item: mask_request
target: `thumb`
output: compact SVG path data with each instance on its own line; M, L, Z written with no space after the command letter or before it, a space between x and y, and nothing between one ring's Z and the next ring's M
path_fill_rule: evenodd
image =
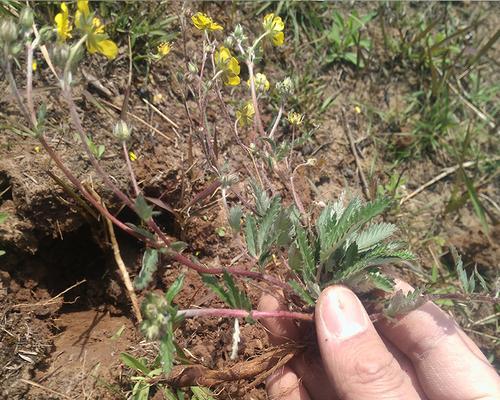
M326 373L340 398L348 400L371 399L416 399L420 398L407 375L401 368L376 331L360 301L352 291L342 286L332 286L323 291L316 305L315 319L319 346Z

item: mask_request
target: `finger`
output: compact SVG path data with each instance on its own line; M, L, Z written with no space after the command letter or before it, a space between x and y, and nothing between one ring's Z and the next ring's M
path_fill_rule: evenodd
M269 332L270 340L272 344L277 345L292 341L296 341L300 339L299 329L292 319L288 319L269 318L262 320L262 323ZM258 310L265 311L274 311L285 310L287 309L282 296L276 297L269 294L265 294L259 299Z
M500 379L479 349L458 326L454 320L433 303L429 302L394 322L386 320L377 323L377 329L410 359L414 366L423 389L430 399L443 399L456 400L500 398ZM408 291L412 289L409 285L399 281L396 288Z
M313 354L308 350L293 358L289 363L289 365L301 379L311 396L314 400L334 400L332 392L332 387L325 373L320 355L318 354ZM288 341L299 341L304 338L305 334L293 321L285 319L266 319L261 322L268 330L271 343L275 345L283 344ZM275 311L287 309L283 298L265 294L260 299L258 309L264 311ZM309 329L313 329L312 324Z
M271 400L310 400L310 398L300 379L291 368L286 366L279 369L266 380L266 387L268 395Z
M348 400L353 399L378 399L420 399L419 395L413 386L409 377L401 369L399 364L387 348L372 324L363 306L353 292L342 286L331 286L323 291L316 305L316 326L320 351L326 371L340 398Z

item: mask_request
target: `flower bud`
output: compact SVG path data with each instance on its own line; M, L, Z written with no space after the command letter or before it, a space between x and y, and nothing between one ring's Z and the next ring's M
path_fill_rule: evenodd
M33 12L31 8L29 7L25 7L21 12L19 18L19 23L22 28L26 31L31 31L34 20Z
M292 95L294 91L294 87L293 82L290 77L286 77L283 81L279 82L276 84L276 88L279 94L284 97Z
M191 62L189 62L188 65L188 69L190 73L194 74L198 74L198 69L197 65Z
M224 46L228 48L232 48L234 44L234 40L233 36L228 36L224 41Z
M116 138L121 141L126 141L130 138L131 134L131 127L130 129L126 122L120 119L115 125L113 129L113 133Z
M148 321L144 321L141 326L141 329L148 340L155 340L159 338L160 334L160 327L154 322Z
M4 19L0 24L0 41L8 45L15 41L17 39L18 35L17 26L15 22L10 19Z
M69 57L70 52L70 48L67 44L63 43L61 43L57 45L52 49L52 57L53 63L62 68L64 68Z

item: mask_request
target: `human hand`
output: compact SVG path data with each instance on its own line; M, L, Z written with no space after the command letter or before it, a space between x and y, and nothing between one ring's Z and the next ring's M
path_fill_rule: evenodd
M333 400L340 399L351 400L390 399L489 400L500 399L500 378L476 345L458 326L455 321L433 303L429 302L393 322L386 320L373 324L361 303L352 291L342 286L332 286L323 291L316 305L315 320L319 354L304 353L296 357L269 377L265 386L271 400ZM270 339L273 344L280 344L291 340L300 342L304 335L291 320L270 320L263 321L270 333ZM285 308L276 298L270 295L265 295L260 299L259 310L273 311ZM399 281L396 289L411 290L411 286Z

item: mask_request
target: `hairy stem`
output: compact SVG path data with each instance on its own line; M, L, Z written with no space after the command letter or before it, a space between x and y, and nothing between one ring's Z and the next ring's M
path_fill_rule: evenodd
M255 320L258 320L270 318L287 319L302 320L312 322L314 319L314 315L305 313L286 311L249 311L241 309L232 309L210 308L205 308L201 309L187 309L178 311L178 315L182 315L186 318L207 317L239 318L245 318L249 317Z

